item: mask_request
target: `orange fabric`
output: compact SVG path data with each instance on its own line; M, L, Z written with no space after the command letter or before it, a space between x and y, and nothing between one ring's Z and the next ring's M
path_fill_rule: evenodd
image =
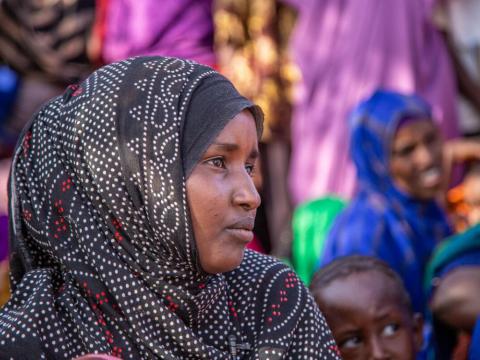
M469 205L465 202L464 195L464 186L461 184L448 191L447 196L447 208L449 215L451 219L456 232L462 232L466 230L469 226L468 221L468 214L471 209Z

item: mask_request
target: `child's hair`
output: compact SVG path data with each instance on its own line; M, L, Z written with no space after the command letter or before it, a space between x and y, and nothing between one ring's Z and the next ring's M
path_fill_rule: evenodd
M311 292L315 294L315 292L326 287L334 281L336 280L345 278L353 274L375 271L385 275L393 281L401 296L402 303L403 303L411 313L412 307L410 298L404 286L403 282L397 273L389 267L387 263L375 257L358 255L352 255L338 258L316 272L310 285Z

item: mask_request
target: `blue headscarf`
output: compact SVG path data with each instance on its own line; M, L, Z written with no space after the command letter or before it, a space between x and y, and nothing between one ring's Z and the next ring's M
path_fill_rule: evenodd
M422 280L426 264L437 242L451 233L444 213L434 201L422 201L412 198L395 187L390 173L389 162L392 140L401 121L407 118L431 118L430 106L417 96L407 96L392 92L381 90L376 92L367 100L358 105L350 117L351 155L357 170L359 189L358 193L347 208L337 218L327 239L324 254L321 260L323 266L337 257L358 254L377 256L387 262L402 278L411 297L414 310L423 312L425 304L425 297L422 287Z

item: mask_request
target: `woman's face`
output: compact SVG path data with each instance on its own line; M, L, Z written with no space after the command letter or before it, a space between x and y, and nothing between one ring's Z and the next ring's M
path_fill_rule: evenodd
M390 171L395 184L400 189L415 198L425 200L434 198L438 193L442 186L443 178L442 155L442 140L438 129L431 119L417 119L419 120L403 125L396 133L393 140L390 164Z
M249 111L243 111L231 120L208 148L186 182L187 194L194 234L199 255L200 263L204 271L214 274L231 271L241 264L245 247L253 238L253 229L256 211L260 203L260 197L254 185L252 177L255 170L255 165L258 155L258 138L254 119Z

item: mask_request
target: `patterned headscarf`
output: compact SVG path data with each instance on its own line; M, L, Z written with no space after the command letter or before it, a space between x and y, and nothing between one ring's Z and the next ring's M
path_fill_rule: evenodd
M336 358L334 345L327 327L308 293L291 271L273 259L247 251L240 267L230 273L210 275L203 272L197 257L186 198L185 178L192 168L192 159L202 152L229 120L243 109L252 111L260 132L261 115L258 109L238 94L230 83L210 68L179 59L155 57L142 57L130 59L101 68L78 86L72 87L42 108L25 131L15 155L10 186L11 204L13 297L0 314L0 353L16 358L71 358L88 353L105 353L127 359L150 358L175 359L230 359L237 355L253 359L302 358L305 354L317 358Z
M359 186L358 194L353 198L350 204L336 220L327 240L325 253L321 263L325 264L340 256L355 254L374 255L383 259L400 274L412 299L414 309L421 312L425 305L422 282L425 266L436 244L451 233L445 215L435 201L420 201L400 191L395 185L390 173L390 157L392 142L399 125L405 119L431 119L430 107L420 97L413 95L406 95L384 90L378 90L369 98L356 107L350 119L350 149L352 158L356 166Z

